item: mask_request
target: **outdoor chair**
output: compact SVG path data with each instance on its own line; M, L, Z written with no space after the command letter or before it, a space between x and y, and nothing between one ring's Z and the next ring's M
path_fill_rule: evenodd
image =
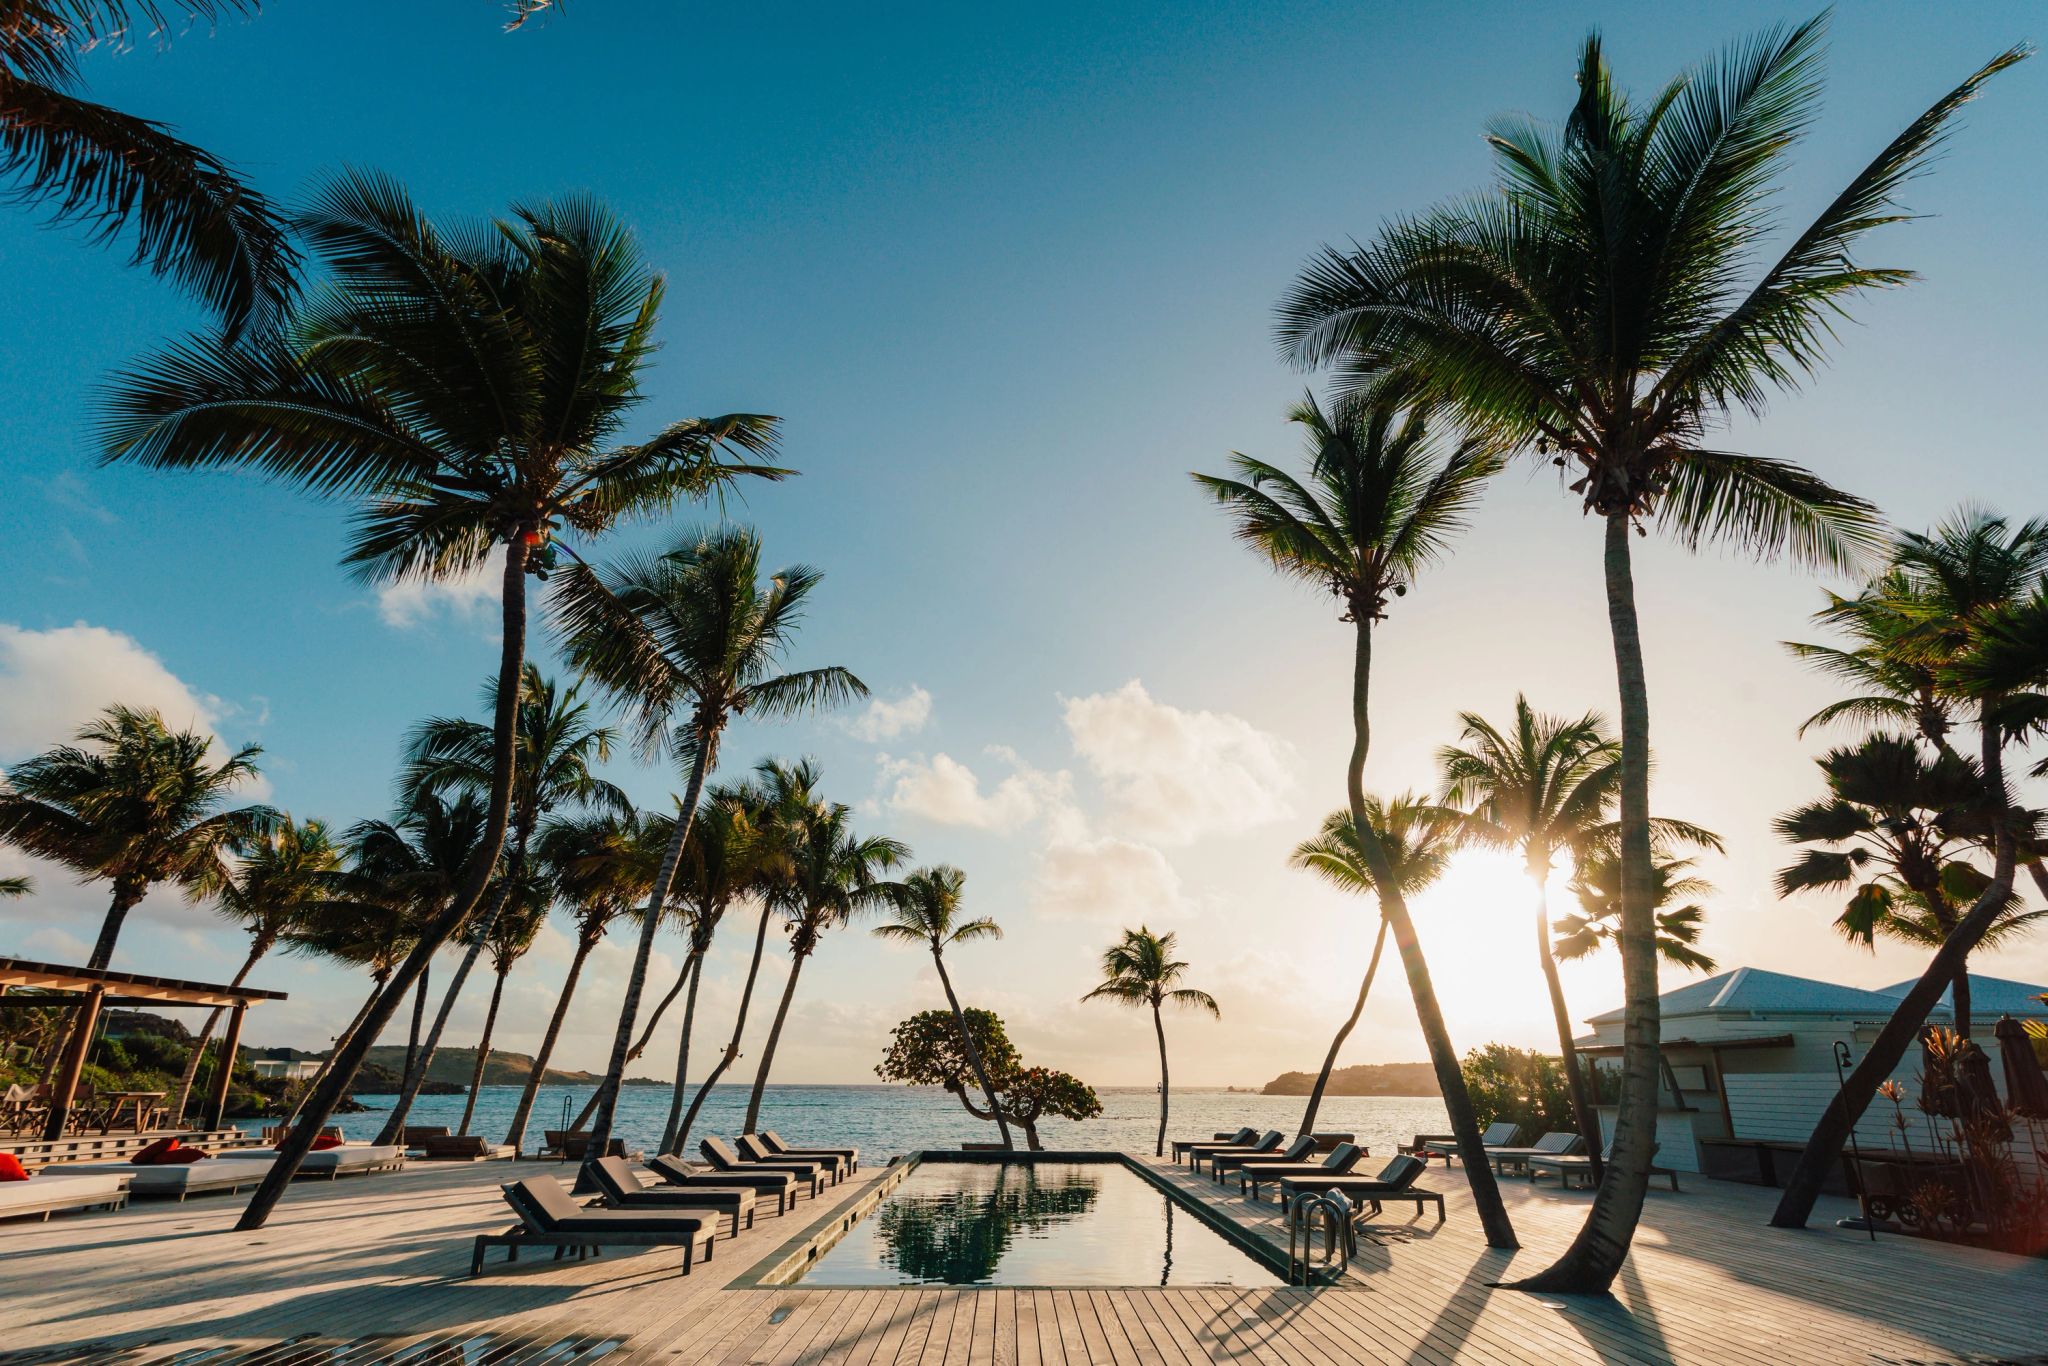
M1266 1153L1278 1153L1285 1138L1279 1130L1269 1130L1247 1143L1218 1144L1214 1143L1191 1145L1187 1151L1190 1165L1198 1171L1205 1160L1212 1160L1220 1154L1247 1155Z
M1555 1173L1559 1178L1561 1187L1568 1190L1578 1183L1590 1188L1593 1184L1593 1165L1590 1157L1584 1154L1533 1156L1526 1159L1526 1170L1532 1182L1541 1173ZM1654 1161L1649 1170L1650 1177L1668 1179L1671 1191L1679 1192L1676 1170L1656 1165ZM1603 1145L1602 1165L1612 1161L1612 1137ZM1653 1146L1653 1160L1656 1151Z
M1318 1163L1254 1163L1239 1168L1240 1191L1256 1201L1261 1186L1278 1182L1291 1177L1305 1180L1351 1175L1359 1162L1370 1156L1369 1150L1355 1144L1341 1144Z
M819 1164L835 1184L845 1179L851 1172L851 1158L840 1154L815 1151L799 1154L779 1153L768 1146L759 1134L746 1134L736 1138L736 1146L744 1159L754 1163L807 1162Z
M700 1152L714 1169L722 1173L781 1172L810 1183L812 1196L816 1196L826 1180L826 1173L820 1164L809 1162L765 1163L745 1161L722 1141L714 1138L707 1138L700 1142Z
M1583 1137L1576 1132L1554 1131L1545 1134L1531 1147L1488 1148L1488 1155L1497 1173L1506 1174L1511 1167L1527 1172L1527 1160L1534 1157L1562 1156L1577 1153L1583 1146Z
M700 1213L710 1211L729 1214L732 1221L731 1236L737 1236L743 1222L751 1228L754 1217L755 1193L743 1188L707 1189L686 1189L664 1186L646 1187L623 1158L605 1157L591 1164L590 1172L606 1207L664 1212Z
M683 1271L688 1275L699 1255L707 1262L713 1257L716 1211L704 1210L693 1213L626 1210L589 1210L581 1208L556 1179L544 1175L503 1186L504 1197L522 1222L501 1233L476 1235L470 1275L480 1274L488 1247L501 1246L508 1248L508 1261L515 1261L522 1246L553 1246L558 1261L573 1247L580 1257L614 1246L681 1246L684 1252Z
M478 1161L493 1157L493 1148L482 1135L449 1135L444 1132L439 1135L426 1137L417 1145L424 1159L430 1161Z
M1501 1121L1489 1126L1481 1137L1481 1144L1488 1149L1513 1147L1520 1135L1520 1126L1510 1121ZM1447 1167L1458 1154L1458 1145L1455 1138L1441 1140L1430 1140L1423 1145L1423 1151L1417 1154L1425 1163L1432 1157L1443 1157Z
M1232 1133L1218 1133L1206 1140L1191 1140L1175 1141L1171 1146L1172 1159L1177 1163L1187 1156L1191 1149L1206 1146L1249 1144L1257 1135L1257 1131L1250 1127L1244 1127Z
M700 1172L692 1169L680 1159L671 1155L660 1154L646 1160L644 1165L668 1186L689 1190L704 1189L745 1189L753 1191L758 1197L772 1194L777 1200L777 1215L784 1214L795 1201L800 1178L792 1173L760 1170L720 1172Z
M1294 1164L1304 1163L1315 1150L1315 1142L1312 1136L1302 1135L1293 1140L1283 1149L1268 1153L1242 1152L1222 1152L1213 1155L1210 1165L1213 1179L1220 1182L1226 1172L1247 1164L1285 1163Z
M843 1158L848 1164L851 1172L859 1171L859 1151L857 1147L839 1148L800 1148L789 1146L773 1129L761 1131L758 1136L769 1151L776 1156L806 1158L816 1156L833 1156Z
M1349 1178L1291 1177L1281 1179L1281 1202L1289 1207L1297 1196L1334 1190L1361 1207L1361 1213L1380 1214L1382 1202L1398 1201L1415 1203L1419 1212L1423 1204L1435 1204L1439 1224L1446 1218L1442 1193L1419 1188L1414 1184L1426 1170L1426 1164L1416 1155L1402 1154L1391 1159L1374 1179Z

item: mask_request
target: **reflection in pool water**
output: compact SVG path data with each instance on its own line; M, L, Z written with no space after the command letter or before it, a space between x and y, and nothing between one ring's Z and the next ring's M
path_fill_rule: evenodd
M863 1221L817 1260L800 1278L807 1285L945 1284L1030 1286L1275 1285L1277 1278L1135 1173L1116 1163L928 1163L919 1166Z

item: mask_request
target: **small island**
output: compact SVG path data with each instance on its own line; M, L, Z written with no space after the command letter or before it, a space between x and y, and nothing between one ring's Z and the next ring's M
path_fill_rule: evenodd
M1335 1069L1325 1094L1331 1096L1438 1096L1440 1092L1432 1066L1429 1062L1364 1064ZM1260 1095L1307 1096L1314 1086L1315 1073L1290 1070L1271 1080L1260 1089Z

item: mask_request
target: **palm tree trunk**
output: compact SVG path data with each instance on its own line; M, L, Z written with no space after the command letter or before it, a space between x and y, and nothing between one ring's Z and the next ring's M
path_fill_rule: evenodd
M595 1116L578 1185L579 1193L595 1187L589 1170L608 1148L618 1093L624 1077L631 1037L648 973L653 947L673 881L706 781L716 759L718 730L700 719L697 725L697 748L675 828L651 889L632 970L629 976L608 1067L598 1091Z
M1155 1157L1163 1156L1169 1117L1169 1076L1167 1047L1163 1027L1163 1021L1159 1002L1154 1000L1151 1007L1157 1040L1161 1071L1159 1094L1160 1100L1160 1121L1155 1144Z
M112 898L87 965L88 969L97 971L107 969L127 915L146 893L148 886L125 878L116 881Z
M410 1087L416 1069L430 976L430 965L422 970L415 994L413 1013L404 1065L401 1075L401 1094Z
M1357 621L1353 698L1354 744L1347 769L1347 792L1355 834L1379 894L1382 915L1391 928L1411 990L1416 1012L1488 1245L1500 1250L1519 1246L1495 1181L1492 1163L1486 1153L1456 1053L1446 1027L1422 950L1386 851L1365 813L1363 773L1370 746L1369 696L1371 641L1369 613L1359 612Z
M1808 1141L1769 1223L1782 1228L1803 1228L1829 1171L1833 1168L1850 1133L1884 1081L1890 1078L1918 1037L1943 990L1952 986L1968 957L2003 911L2015 876L2016 850L2008 820L1997 822L1993 880L1947 938L1827 1106ZM1983 723L1983 767L1989 792L2003 813L2011 807L2002 767L2002 737L1996 724Z
M295 1122L307 1099L332 1069L334 1060L342 1045L360 1026L374 1004L384 984L384 979L373 975L373 984L370 992L348 1025L333 1041L333 1046L300 1095L284 1122L286 1129Z
M1971 1038L1972 1026L1971 990L1966 959L1953 978L1951 996L1954 1031L1960 1038Z
M693 947L672 986L656 1005L647 1020L637 1041L632 1044L627 1054L628 1063L635 1060L643 1054L666 1010L684 990L692 975L696 959L696 951Z
M1597 1111L1578 1058L1552 944L1547 911L1547 870L1531 866L1530 874L1537 882L1538 896L1536 924L1540 958L1559 1039L1561 1060L1576 1124L1589 1158L1589 1175L1595 1186L1603 1179L1602 1138Z
M467 1135L474 1112L479 1091L481 1087L490 1050L490 1045L501 1002L503 988L511 966L509 962L495 976L494 985L476 1054L472 1077L464 1110L456 1134Z
M808 955L793 956L791 969L770 1031L766 1040L749 1101L742 1133L758 1133L759 1112L779 1041L804 963Z
M422 1055L417 1070L409 1074L404 1087L376 1142L383 1145L396 1142L402 1131L457 1002L486 945L491 932L523 876L533 819L528 813L522 812L505 873L482 915L470 929L469 944L444 995L422 1049Z
M543 1039L504 1141L517 1150L522 1143L538 1090L542 1084L586 960L598 942L598 937L585 933L579 936L576 950Z
M689 983L679 1040L677 1065L669 1113L666 1119L659 1152L668 1153L675 1149L677 1132L684 1104L689 1055L694 1023L694 1016L704 957L702 952L695 956Z
M172 1127L180 1126L201 1060L225 1010L217 1006L211 1010L185 1064L168 1116L168 1124ZM252 942L251 951L229 984L231 989L241 986L248 974L267 951L272 941L260 934Z
M1311 1093L1300 1125L1299 1134L1305 1137L1312 1134L1320 1107L1343 1045L1361 1017L1380 962L1387 933L1387 921L1382 916L1368 965L1351 1014L1334 1037Z
M942 984L969 1060L997 1123L1005 1150L1014 1150L1014 1142L978 1048L973 1039L944 965L941 951L934 945L933 956Z
M1584 1224L1567 1252L1552 1266L1514 1287L1552 1293L1607 1293L1625 1258L1640 1216L1656 1144L1661 1031L1649 813L1649 722L1646 680L1632 574L1629 513L1625 509L1605 515L1604 575L1620 702L1621 751L1619 793L1620 881L1619 946L1623 969L1625 1020L1619 1103L1609 1165Z
M736 1015L732 1036L713 1069L694 1095L677 1134L674 1151L679 1155L686 1145L697 1116L713 1088L730 1066L740 1055L740 1045L749 1010L752 995L764 955L766 933L774 907L764 902L751 961Z
M287 1133L279 1153L235 1227L241 1232L261 1228L287 1188L371 1046L439 948L473 911L487 888L505 840L514 781L517 708L526 639L525 577L528 553L520 527L507 538L501 595L502 611L501 651L493 729L493 779L483 837L454 899L422 933L350 1040L338 1048L335 1063L326 1079L311 1093L304 1108L307 1118Z

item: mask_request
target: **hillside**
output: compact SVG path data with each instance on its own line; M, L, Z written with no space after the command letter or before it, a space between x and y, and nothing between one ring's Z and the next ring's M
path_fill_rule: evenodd
M1340 1068L1334 1071L1326 1094L1333 1096L1432 1096L1440 1094L1432 1066L1426 1062L1390 1064L1366 1064ZM1260 1094L1307 1096L1314 1086L1315 1073L1286 1072L1264 1085Z
M475 1048L446 1046L438 1048L430 1065L424 1090L431 1094L467 1090L475 1063ZM406 1051L403 1045L375 1045L368 1052L355 1089L366 1096L397 1091ZM522 1085L531 1074L534 1059L528 1054L493 1049L485 1068L484 1085ZM602 1079L598 1073L548 1068L546 1084L570 1086L596 1086ZM251 1047L244 1056L291 1060L315 1059L326 1055L283 1047L269 1048ZM649 1078L628 1077L626 1085L666 1085Z

